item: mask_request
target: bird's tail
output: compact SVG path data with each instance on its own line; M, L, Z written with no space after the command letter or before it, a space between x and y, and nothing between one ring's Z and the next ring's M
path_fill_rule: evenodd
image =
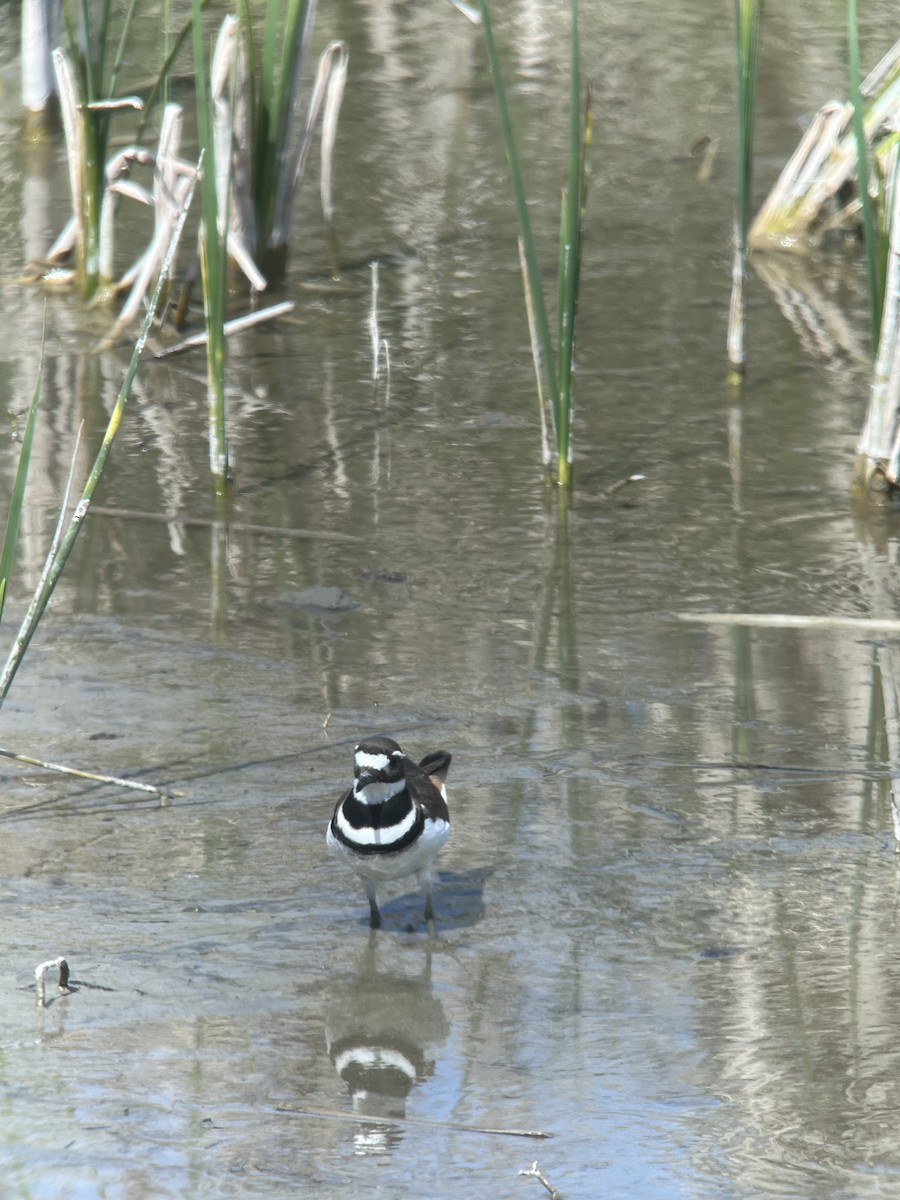
M430 778L439 791L444 795L444 785L451 762L451 754L443 749L429 753L420 760L419 769Z

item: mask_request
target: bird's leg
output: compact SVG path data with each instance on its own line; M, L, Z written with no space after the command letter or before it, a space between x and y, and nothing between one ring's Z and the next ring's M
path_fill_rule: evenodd
M364 885L370 908L370 927L378 930L381 926L381 916L377 902L375 885L370 881L366 881Z
M430 870L426 870L419 872L418 879L424 893L425 902L424 911L424 918L426 922L430 933L434 935L434 914L432 896L432 878Z

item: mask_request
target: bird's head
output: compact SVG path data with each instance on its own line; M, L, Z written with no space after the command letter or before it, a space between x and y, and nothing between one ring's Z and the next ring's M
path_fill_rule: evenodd
M397 743L386 737L373 737L360 742L355 748L354 773L354 794L361 799L376 798L380 800L401 790L404 781L403 752Z

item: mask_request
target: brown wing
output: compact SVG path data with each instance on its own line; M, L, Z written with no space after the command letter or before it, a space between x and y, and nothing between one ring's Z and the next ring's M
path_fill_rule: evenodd
M450 761L450 755L445 752L435 752L422 760L422 765L417 765L404 755L404 769L407 788L414 802L421 807L427 817L449 822L449 810L441 789ZM439 755L441 761L435 762Z

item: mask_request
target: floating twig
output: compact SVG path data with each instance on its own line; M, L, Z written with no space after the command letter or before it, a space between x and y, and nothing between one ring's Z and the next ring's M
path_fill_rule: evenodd
M546 1131L498 1128L438 1121L411 1117L395 1118L353 1113L340 1110L284 1107L279 1106L274 1110L281 1114L310 1118L329 1119L350 1122L357 1124L361 1123L388 1126L416 1126L440 1129L455 1132L535 1139L540 1140L551 1138L556 1135Z
M550 1183L539 1167L539 1164L535 1161L530 1169L526 1170L519 1170L519 1177L536 1177L544 1187L552 1200L562 1200L562 1196Z
M143 102L139 96L126 96L118 98L92 101L83 106L89 111L116 111L124 109L129 109L139 111L143 111Z
M792 614L766 614L718 612L704 613L677 612L673 615L678 621L716 625L739 625L778 628L831 628L873 633L900 633L900 620L891 619L862 618Z
M602 495L607 496L611 496L632 484L646 480L646 475L640 473L636 473L620 479L607 487L603 490Z
M293 301L286 301L237 317L224 323L223 332L226 337L245 330L264 321L283 316L292 311L295 306ZM154 358L159 359L207 344L207 333L204 331L191 336L170 347L165 348L155 353Z

